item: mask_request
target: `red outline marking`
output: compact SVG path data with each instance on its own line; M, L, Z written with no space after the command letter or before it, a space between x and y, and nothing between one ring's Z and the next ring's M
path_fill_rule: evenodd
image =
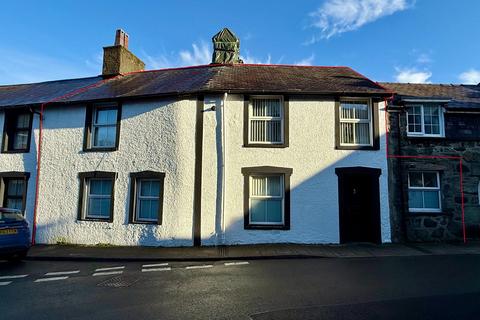
M396 155L389 155L389 142L388 144L389 137L389 133L387 121L388 117L388 103L386 98L385 100L385 121L386 143L386 154L387 162L389 158L407 159L405 158L418 159L442 159L459 160L460 169L459 167L460 179L461 206L462 224L463 241L466 245L467 241L466 237L465 214L464 202L463 179L463 157L459 156L442 156L420 155L416 156ZM392 91L392 96L387 100L392 100L394 95Z

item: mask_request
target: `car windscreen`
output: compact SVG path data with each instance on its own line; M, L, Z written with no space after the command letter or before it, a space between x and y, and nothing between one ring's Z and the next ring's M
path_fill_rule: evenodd
M19 222L24 220L24 219L21 213L17 212L10 212L0 211L0 226L2 223L13 222Z

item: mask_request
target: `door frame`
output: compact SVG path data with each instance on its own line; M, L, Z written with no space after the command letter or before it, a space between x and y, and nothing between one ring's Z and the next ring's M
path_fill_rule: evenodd
M347 167L335 168L335 172L338 177L338 188L339 210L339 227L340 243L345 243L345 223L346 219L345 215L344 194L344 188L345 180L348 176L355 175L362 175L369 179L373 189L372 190L370 199L372 206L375 224L373 227L375 234L372 238L374 239L374 243L381 243L380 199L379 177L380 177L382 170L378 168L374 168L357 166L358 167Z

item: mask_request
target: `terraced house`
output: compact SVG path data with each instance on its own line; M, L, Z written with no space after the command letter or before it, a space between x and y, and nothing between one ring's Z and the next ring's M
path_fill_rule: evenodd
M389 136L390 192L392 223L392 237L394 241L432 241L478 239L480 235L480 85L407 84L386 83L382 84L397 93L389 106L390 131Z
M390 242L390 229L384 99L392 94L388 90L347 67L314 67L243 64L239 57L239 41L227 28L215 35L212 64L182 68L144 71L144 64L128 50L128 36L119 30L114 46L104 48L103 73L95 77L0 87L0 128L3 132L2 152L0 156L0 200L3 206L18 208L24 212L34 229L36 243L57 243L178 246L282 242L301 243L335 243L353 241Z

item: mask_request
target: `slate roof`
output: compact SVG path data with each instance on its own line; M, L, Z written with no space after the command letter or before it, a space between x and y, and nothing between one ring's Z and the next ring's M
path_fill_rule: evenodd
M132 73L105 80L100 77L95 77L28 84L0 86L0 107L7 107L40 104L54 100L67 103L125 98L203 93L229 92L234 93L273 93L298 94L367 95L386 96L390 94L386 89L347 67L314 67L304 66L236 64L238 65L209 65L148 71ZM57 97L76 91L89 85L89 89L61 99Z
M480 85L464 85L442 84L422 84L400 83L379 83L383 86L396 92L397 100L414 99L443 99L450 100L447 104L447 108L467 109L480 108Z

